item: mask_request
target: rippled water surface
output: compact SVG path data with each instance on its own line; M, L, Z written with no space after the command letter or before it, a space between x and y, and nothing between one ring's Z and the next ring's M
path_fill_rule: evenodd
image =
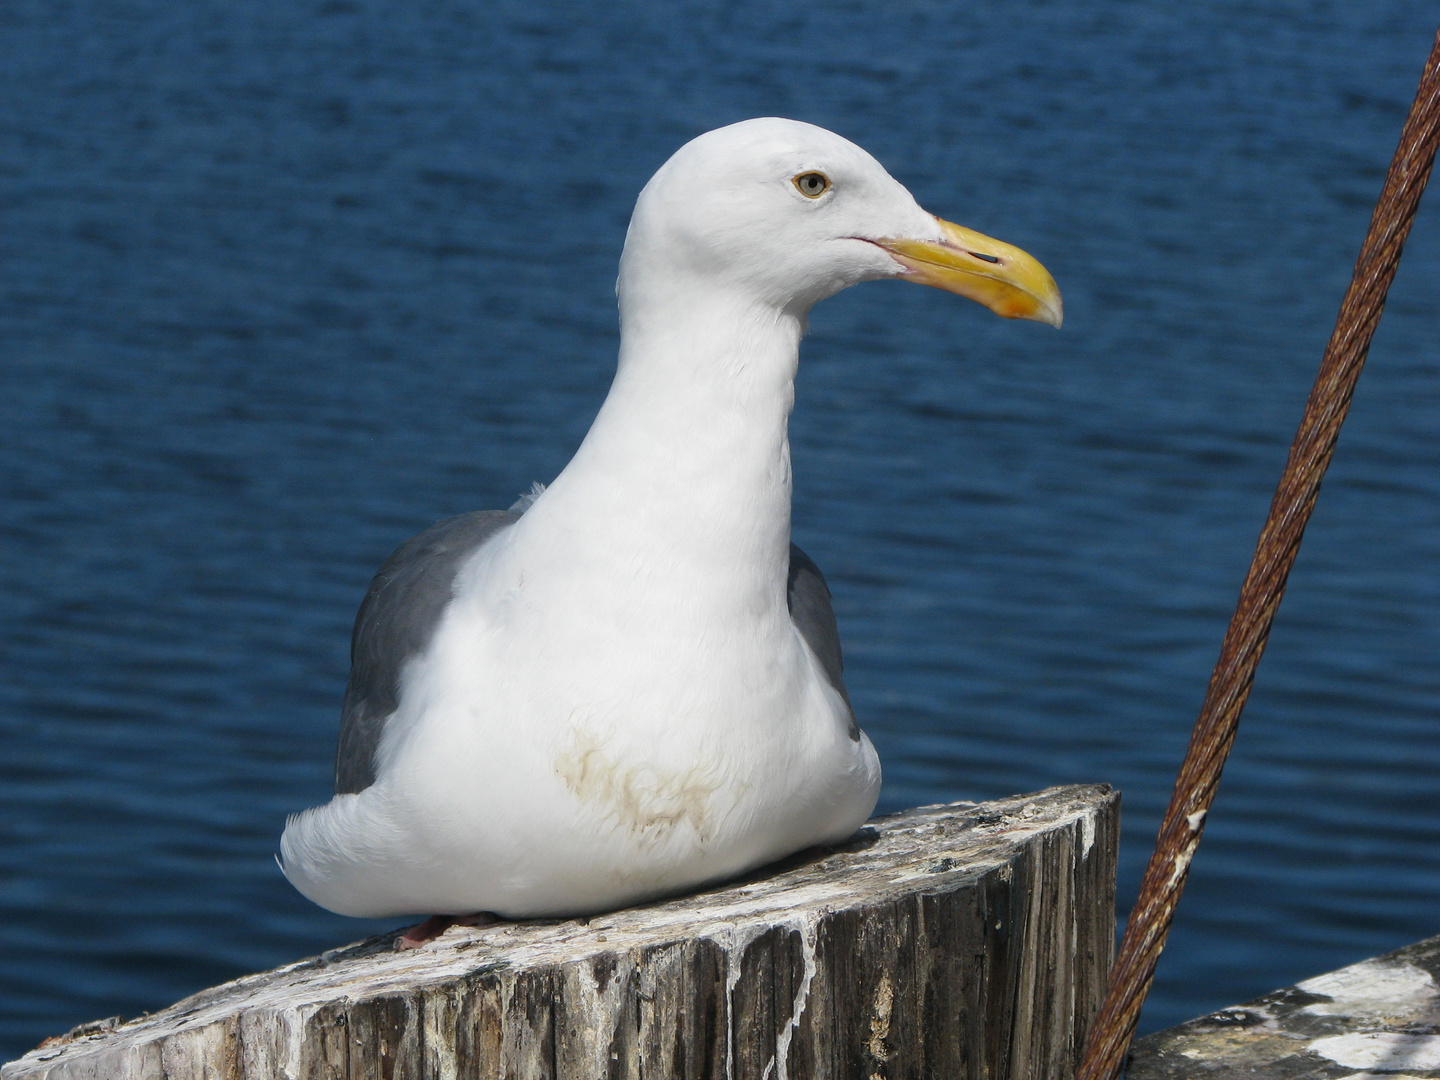
M371 573L398 542L445 515L499 505L561 469L597 408L614 367L614 269L634 194L675 147L703 130L753 115L784 114L831 127L870 149L932 210L1031 249L1065 290L1065 330L1009 323L936 291L868 284L820 305L806 342L793 427L797 539L828 572L844 634L851 694L887 768L882 809L1105 779L1125 791L1121 897L1127 906L1433 31L1434 6L1408 0L1343 3L572 4L9 0L0 11L0 884L0 1059L82 1020L153 1009L216 981L316 952L378 928L320 912L288 888L271 858L286 813L326 799L351 618ZM1440 224L1434 191L1414 233L1252 700L1144 1024L1152 1029L1440 931L1440 616Z

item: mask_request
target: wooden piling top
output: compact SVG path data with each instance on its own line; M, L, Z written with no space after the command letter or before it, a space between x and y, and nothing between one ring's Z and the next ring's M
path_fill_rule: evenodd
M845 846L809 852L722 888L583 920L512 922L451 930L419 951L395 952L390 934L204 991L162 1011L127 1022L83 1026L3 1067L3 1080L103 1077L109 1080L248 1080L313 1077L710 1077L778 1079L917 1076L1058 1079L1072 1071L1111 960L1118 795L1101 785L1059 788L984 804L956 803L876 819Z
M1385 955L1309 979L1251 1001L1140 1039L1134 1045L1126 1080L1231 1080L1381 1080L1427 1080L1440 1077L1440 937L1433 937Z

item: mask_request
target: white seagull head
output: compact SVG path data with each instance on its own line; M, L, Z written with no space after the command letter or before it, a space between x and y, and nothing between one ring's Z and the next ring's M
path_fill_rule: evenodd
M1062 307L1059 291L1047 270L1025 251L933 216L865 150L824 128L787 119L761 117L711 131L680 147L641 191L627 236L618 286L623 311L632 292L672 294L691 285L710 292L725 291L738 300L803 316L814 303L860 281L892 277L934 286L971 298L1003 316L1061 325Z

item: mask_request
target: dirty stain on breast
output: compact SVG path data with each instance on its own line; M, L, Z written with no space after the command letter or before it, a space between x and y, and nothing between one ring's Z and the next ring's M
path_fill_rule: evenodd
M712 797L720 785L712 765L702 762L680 770L662 769L647 761L623 761L591 733L572 728L569 744L554 759L555 772L578 799L595 807L623 827L656 842L684 825L690 827L701 841L707 839L711 831Z

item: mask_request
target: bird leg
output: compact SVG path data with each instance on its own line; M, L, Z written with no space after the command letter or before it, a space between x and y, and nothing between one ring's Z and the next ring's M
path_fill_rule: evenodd
M442 935L450 926L479 926L488 925L499 920L498 916L489 912L481 912L464 916L434 915L411 927L395 939L394 948L398 951L402 951L419 948Z

